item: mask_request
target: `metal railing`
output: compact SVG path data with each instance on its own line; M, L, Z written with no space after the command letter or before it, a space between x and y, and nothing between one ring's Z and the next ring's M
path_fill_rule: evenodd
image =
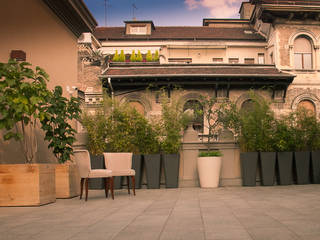
M320 0L256 0L256 2L263 4L268 4L285 5L312 5L319 6L320 4Z

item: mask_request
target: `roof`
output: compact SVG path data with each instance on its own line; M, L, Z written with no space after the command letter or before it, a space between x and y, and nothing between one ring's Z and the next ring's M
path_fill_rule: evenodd
M258 41L265 41L264 37L250 28L223 28L205 27L181 26L159 27L157 25L150 35L125 35L125 27L100 27L96 28L94 34L97 39L102 40L122 40L126 41L143 40L235 40ZM247 33L251 31L253 33Z
M208 77L221 77L219 78L228 77L244 77L267 78L282 78L280 79L293 78L294 75L282 72L273 65L261 65L255 64L251 65L243 64L192 64L188 65L184 64L161 64L148 66L138 65L129 66L126 64L122 65L118 64L108 69L102 77L121 78L148 78L171 77L187 77L191 76Z
M97 23L95 19L90 12L83 1L84 0L70 0L66 1L58 0L60 1L54 0L42 0L52 11L56 15L57 15L64 24L78 37L84 32L93 32L97 25Z

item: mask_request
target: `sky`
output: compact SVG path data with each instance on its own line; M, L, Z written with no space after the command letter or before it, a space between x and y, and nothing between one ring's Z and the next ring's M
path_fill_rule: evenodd
M134 16L138 20L152 20L155 26L202 26L202 22L203 18L239 18L239 10L242 0L106 0L107 4L106 19L106 26L124 26L123 20L124 21L132 20ZM105 26L105 0L83 0L97 21L99 26ZM134 4L136 8L132 8Z

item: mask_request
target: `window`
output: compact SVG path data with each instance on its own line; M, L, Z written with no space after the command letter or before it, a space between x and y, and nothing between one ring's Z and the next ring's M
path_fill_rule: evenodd
M229 58L229 63L231 64L235 64L239 63L239 58Z
M169 58L168 61L170 63L192 63L192 58Z
M184 105L184 106L183 110L185 111L189 109L192 110L194 111L192 112L203 112L203 107L199 101L197 100L188 100ZM193 128L197 131L202 133L203 131L203 124L204 126L203 119L204 119L203 114L201 115L197 115L193 122Z
M146 35L147 33L147 26L145 25L137 25L133 26L130 26L130 34L139 35Z
M213 59L213 63L223 63L223 58L213 58L212 61Z
M265 64L265 58L264 53L258 53L258 64Z
M312 46L310 40L305 37L302 36L295 39L294 44L294 65L295 69L312 69Z
M145 109L144 107L140 102L136 101L131 101L130 100L129 105L135 109L136 109L137 112L144 116L145 114Z
M313 114L316 112L314 103L309 100L304 100L300 101L298 105L298 110L299 108L303 108L305 109L309 112Z
M245 64L254 64L254 58L245 58L244 61Z

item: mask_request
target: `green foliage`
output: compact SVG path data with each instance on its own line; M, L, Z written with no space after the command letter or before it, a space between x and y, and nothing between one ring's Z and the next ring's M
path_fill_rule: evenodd
M53 148L54 153L58 158L62 162L69 159L72 152L71 146L74 140L74 134L75 130L68 124L68 121L78 117L79 111L79 106L78 101L74 99L68 100L62 97L62 90L59 86L53 91L48 90L46 83L48 80L48 74L38 66L35 71L30 68L31 64L25 62L19 63L10 59L8 63L0 63L0 129L4 129L5 133L3 136L4 140L14 139L20 141L24 152L27 164L33 161L36 146L35 129L37 121L41 122L41 127L45 132L45 140L49 141L49 148ZM26 138L27 135L31 135L33 140L30 143ZM30 128L28 133L25 128Z
M159 52L157 49L154 55L154 61L159 61Z
M131 62L135 62L136 61L136 57L135 50L133 50L131 56L130 55L130 60Z
M116 50L114 55L112 59L113 62L119 62L120 60L120 58L117 50Z
M276 152L293 151L295 150L294 128L292 124L292 119L290 115L288 116L283 116L280 118L276 120L276 128L273 137L274 148Z
M143 60L142 54L141 53L139 49L138 52L138 53L136 57L136 61L138 62L142 62Z
M163 138L161 144L161 148L164 153L168 153L170 154L179 152L181 145L182 131L187 125L190 120L190 117L184 113L182 107L178 103L177 99L173 98L169 99L166 95L164 89L161 92L162 99L161 97L162 114L161 125L162 134Z
M201 96L200 101L202 108L203 106L203 110L201 109L197 109L195 113L197 119L197 116L204 116L205 122L204 127L208 128L208 132L207 143L208 151L210 151L210 144L221 127L221 123L219 120L220 112L220 108L215 106L218 100L214 97L206 96Z
M119 57L119 62L125 62L126 58L124 53L124 49L123 51L122 49Z
M106 147L107 145L105 140L106 138L106 117L104 113L104 111L100 110L93 114L84 113L81 120L82 125L86 128L88 136L88 140L87 147L89 152L94 155L98 155L103 153L107 149Z
M112 110L109 114L107 118L106 134L107 146L108 151L118 152L122 152L127 151L137 153L158 153L160 148L159 140L159 136L158 132L155 127L150 124L145 118L134 109L126 104L121 104L113 100Z
M270 108L270 103L265 100L257 95L252 91L249 93L251 102L251 110L238 110L235 104L230 102L222 104L220 109L219 118L225 128L227 128L233 131L239 142L241 150L245 152L258 151L274 151L274 141L273 137L275 133L276 129L276 123L274 115Z
M52 148L55 156L56 156L60 163L63 163L70 159L70 155L73 154L72 144L76 141L74 134L77 132L69 123L74 119L79 119L81 110L80 109L80 102L78 98L71 97L70 100L62 96L63 92L62 88L60 86L56 86L52 94L48 100L45 110L46 113L41 121L41 127L45 132L45 138L49 143L48 148Z
M206 151L204 152L199 152L199 155L197 156L202 157L218 157L222 156L222 153L219 151Z
M153 57L150 50L148 50L146 57L146 61L149 62L153 61Z

